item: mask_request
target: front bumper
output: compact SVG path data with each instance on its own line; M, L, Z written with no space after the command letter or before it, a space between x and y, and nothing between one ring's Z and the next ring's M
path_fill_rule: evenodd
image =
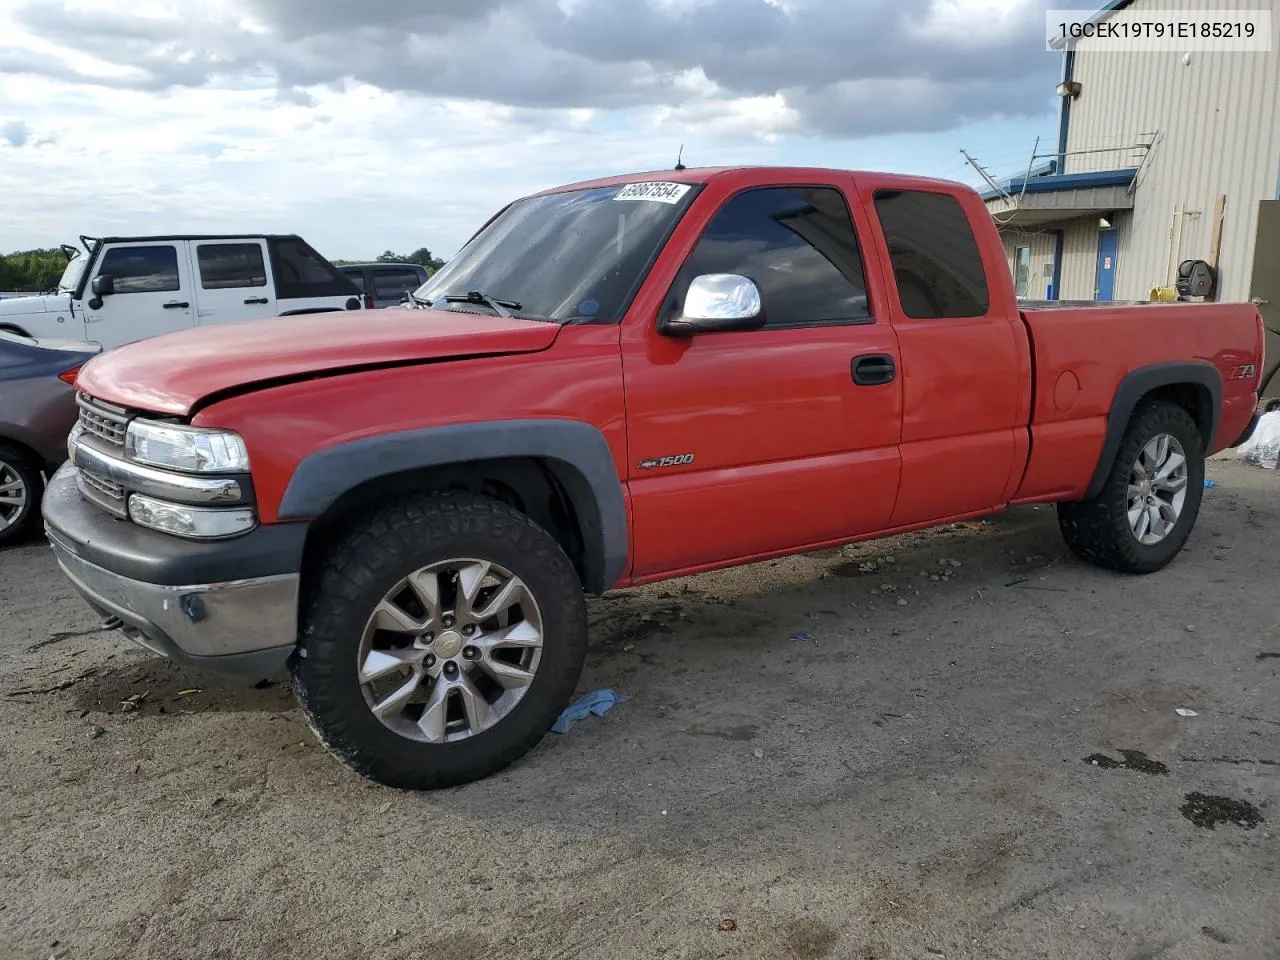
M199 543L186 541L114 518L80 496L73 465L66 463L51 479L42 505L47 535L60 567L91 607L103 617L119 619L121 632L150 651L175 660L257 679L279 674L296 644L300 556L306 528L300 524L270 525L231 540Z

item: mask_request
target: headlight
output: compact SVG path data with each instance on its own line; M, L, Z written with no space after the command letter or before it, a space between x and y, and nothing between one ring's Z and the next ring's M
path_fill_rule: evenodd
M196 473L249 472L249 461L247 450L242 439L234 432L157 423L145 420L132 420L128 426L125 439L125 455L133 461L163 468Z
M251 509L204 508L173 503L134 493L127 499L130 518L139 525L174 535L192 538L220 538L246 532L256 525L255 511Z

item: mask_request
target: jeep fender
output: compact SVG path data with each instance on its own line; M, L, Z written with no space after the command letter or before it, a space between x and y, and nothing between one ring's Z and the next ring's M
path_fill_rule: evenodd
M1112 468L1118 449L1138 402L1149 393L1163 387L1190 385L1202 394L1196 419L1205 441L1205 450L1211 449L1218 428L1222 402L1222 380L1219 370L1207 361L1178 361L1150 365L1133 370L1122 379L1116 390L1108 417L1106 435L1096 468L1084 499L1092 499L1101 491Z
M598 428L579 421L555 419L531 419L454 425L398 432L338 444L312 453L298 465L284 492L277 515L280 521L311 520L320 516L345 493L366 482L406 471L478 461L533 457L547 461L573 501L586 541L588 564L584 586L595 593L610 589L628 569L629 543L624 493L608 443Z

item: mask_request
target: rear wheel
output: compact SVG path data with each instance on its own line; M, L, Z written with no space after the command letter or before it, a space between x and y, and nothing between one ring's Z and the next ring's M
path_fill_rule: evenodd
M376 510L333 548L305 607L299 650L291 662L294 690L315 733L333 754L361 775L390 786L419 789L447 787L483 778L509 765L539 742L571 697L586 655L587 625L583 591L572 564L553 537L522 514L497 501L469 495L443 494L405 499Z
M1148 400L1135 410L1102 490L1091 500L1058 504L1059 525L1068 547L1083 559L1100 566L1130 573L1150 573L1165 567L1183 547L1194 526L1203 495L1204 444L1197 425L1188 412L1174 403Z
M35 459L24 451L8 444L0 443L0 545L13 542L29 534L40 520L39 506L44 487L44 479L40 468Z

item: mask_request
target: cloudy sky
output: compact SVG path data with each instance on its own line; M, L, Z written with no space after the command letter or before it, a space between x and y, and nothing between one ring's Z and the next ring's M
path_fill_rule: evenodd
M424 246L448 257L497 206L532 189L609 173L670 167L682 142L687 164L776 163L901 170L976 182L958 151L964 147L1002 175L1025 165L1037 134L1054 143L1058 57L1045 52L1042 0L502 0L0 0L0 251L71 241L77 234L265 231L301 233L331 258L359 258Z

